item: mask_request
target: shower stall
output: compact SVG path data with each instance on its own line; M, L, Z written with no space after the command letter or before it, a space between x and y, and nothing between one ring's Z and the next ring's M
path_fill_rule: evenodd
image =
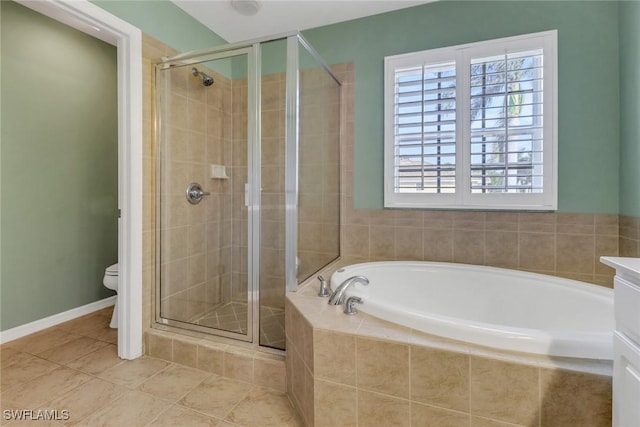
M340 125L341 85L331 70L298 32L267 39L229 45L165 58L156 67L156 111L158 151L156 207L156 254L155 322L156 327L243 341L259 348L285 350L284 317L284 294L340 255Z

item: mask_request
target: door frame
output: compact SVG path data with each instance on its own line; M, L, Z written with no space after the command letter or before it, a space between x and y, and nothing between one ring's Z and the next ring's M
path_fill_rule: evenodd
M118 356L125 359L134 359L142 355L142 295L143 213L142 209L143 157L142 60L142 33L139 29L86 0L65 1L61 0L16 0L22 5L96 38L115 46L117 50L118 112L118 205L120 212L118 232L118 258L119 266L118 289Z

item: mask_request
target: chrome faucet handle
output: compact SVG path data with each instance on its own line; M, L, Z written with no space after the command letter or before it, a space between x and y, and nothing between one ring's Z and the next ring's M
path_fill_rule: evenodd
M319 297L328 297L330 296L332 292L330 286L327 281L326 281L322 275L317 276L317 278L320 282L320 286L318 294Z
M361 298L354 296L352 296L347 299L343 313L349 315L354 315L358 313L358 312L354 306L355 302L356 303L362 304L363 302Z

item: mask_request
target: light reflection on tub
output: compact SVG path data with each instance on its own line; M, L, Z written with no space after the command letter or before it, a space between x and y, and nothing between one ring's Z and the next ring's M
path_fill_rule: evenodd
M393 261L355 264L339 270L333 274L331 281L332 289L351 276L362 275L369 279L370 285L355 284L347 292L347 296L358 296L365 302L357 306L358 310L379 318L434 335L500 349L555 356L612 360L614 319L613 312L613 290L582 282L533 273L490 267L448 263Z

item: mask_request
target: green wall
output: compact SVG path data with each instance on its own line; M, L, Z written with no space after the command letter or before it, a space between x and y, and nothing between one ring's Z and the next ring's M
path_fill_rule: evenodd
M0 330L4 330L99 300L113 294L102 285L104 268L117 260L117 151L116 48L9 1L0 1L2 55L1 70L1 178L0 218L2 231L0 285ZM179 51L186 51L224 44L224 40L168 1L94 1L97 5Z
M620 3L620 85L622 90L620 94L621 128L621 156L620 179L620 213L625 215L640 216L640 2L634 1L625 1Z
M145 33L181 52L203 49L227 43L224 39L187 14L168 0L140 0L136 1L122 0L90 0L96 5L127 22L135 26Z
M565 1L440 1L420 6L305 31L304 35L328 63L355 62L355 139L354 192L355 206L361 208L383 208L383 60L385 56L514 35L557 29L559 48L559 210L565 212L618 213L619 164L620 148L619 143L618 2Z
M113 294L102 285L104 268L117 261L117 88L115 47L79 32L12 2L1 1L1 83L2 87L1 148L1 224L2 232L1 311L0 328L4 330L99 300Z

